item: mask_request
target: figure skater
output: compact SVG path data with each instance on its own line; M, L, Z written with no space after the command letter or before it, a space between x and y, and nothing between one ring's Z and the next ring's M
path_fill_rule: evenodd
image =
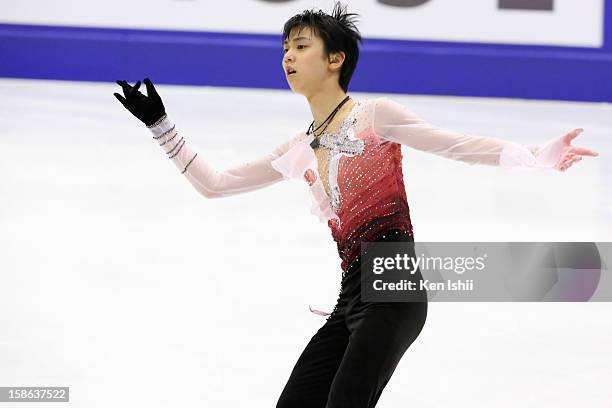
M348 86L358 61L361 36L355 24L357 14L347 13L346 7L336 2L331 16L321 11L307 10L289 19L284 26L282 36L283 51L282 66L290 89L306 97L314 120L305 132L300 132L268 153L247 163L218 172L201 156L192 150L166 113L162 101L150 79L145 78L147 97L139 91L140 80L133 87L123 80L118 80L124 95L114 94L124 106L147 126L167 156L199 193L208 198L224 197L259 189L287 179L299 179L307 183L313 198L312 212L329 226L341 260L340 293L333 311L329 313L311 309L315 314L327 315L327 320L310 340L299 357L279 398L277 407L286 408L357 408L374 407L402 356L420 333L428 314L426 293L416 302L362 302L360 292L360 247L362 243L395 242L415 242L403 180L401 145L471 164L511 167L538 167L564 171L585 156L597 156L596 152L570 144L584 130L576 129L541 145L525 146L495 138L458 133L433 126L420 119L414 112L386 97L356 100L347 95Z

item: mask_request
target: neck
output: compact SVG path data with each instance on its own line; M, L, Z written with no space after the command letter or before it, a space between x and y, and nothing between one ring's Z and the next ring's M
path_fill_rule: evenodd
M336 88L328 91L322 91L307 97L315 124L315 128L321 124L340 103L348 95L340 88ZM351 101L347 101L332 120L335 121L337 117L341 116L341 113L352 106Z

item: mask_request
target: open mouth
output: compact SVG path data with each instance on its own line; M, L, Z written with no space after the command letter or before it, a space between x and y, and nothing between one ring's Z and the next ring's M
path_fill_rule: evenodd
M294 70L290 70L287 72L287 76L290 76L296 73L296 71Z

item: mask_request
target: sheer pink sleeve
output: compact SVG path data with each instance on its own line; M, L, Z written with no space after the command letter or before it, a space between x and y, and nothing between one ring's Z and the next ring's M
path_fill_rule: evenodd
M561 158L562 150L562 136L548 141L542 146L531 145L526 146L497 138L472 135L468 135L436 127L422 120L413 112L406 107L387 98L377 98L374 110L374 125L375 132L385 139L444 157L465 162L471 164L478 164L500 166L508 168L517 167L530 167L553 168Z
M182 136L176 131L175 126L166 115L156 123L148 127L153 134L153 139L157 141L168 157L195 188L199 192L207 198L215 198L228 196L255 190L268 186L284 179L285 177L271 166L270 162L285 153L299 135L279 146L269 153L246 163L221 171L216 170L197 153L193 151Z

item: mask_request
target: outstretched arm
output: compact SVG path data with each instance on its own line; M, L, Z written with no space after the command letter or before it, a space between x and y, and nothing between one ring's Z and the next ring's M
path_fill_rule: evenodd
M259 189L281 180L285 177L271 166L270 162L286 152L299 135L278 147L268 154L250 162L220 172L216 170L188 146L185 140L176 130L175 126L168 118L162 101L150 79L145 78L144 82L147 89L147 97L138 90L141 81L137 81L133 87L123 80L117 82L122 88L124 96L114 93L115 97L135 116L145 124L153 134L153 138L157 141L167 155L187 178L197 191L208 198L222 197Z
M596 152L584 148L573 146L569 143L583 130L577 129L565 135L550 140L541 146L526 146L497 138L467 135L436 127L427 123L406 107L387 98L379 98L376 102L373 125L376 132L387 140L452 159L466 162L470 164L481 164L508 167L533 167L552 168L563 171L584 156L597 156Z
M157 141L166 154L181 172L196 189L200 193L208 198L223 197L260 189L284 179L283 175L275 170L271 165L271 161L283 154L287 150L293 139L276 148L271 152L252 161L221 171L217 171L199 155L191 149L184 139L177 131L174 125L165 114L158 122L148 127L153 134L153 139Z

